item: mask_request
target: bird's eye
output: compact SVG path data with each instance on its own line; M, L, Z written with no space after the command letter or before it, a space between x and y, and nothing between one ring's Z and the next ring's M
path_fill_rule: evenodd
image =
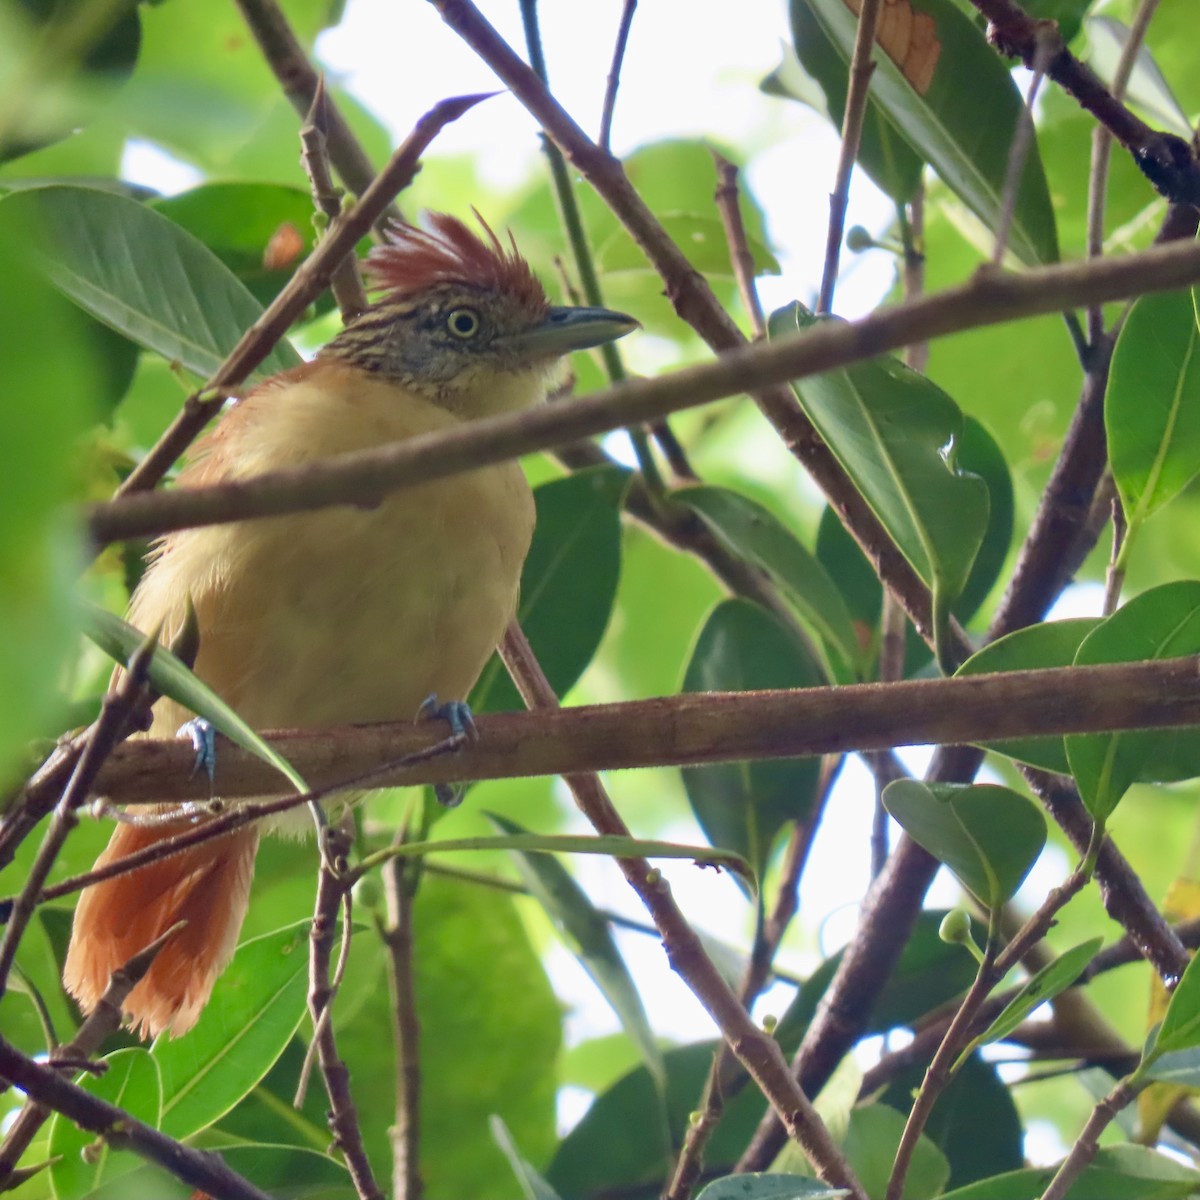
M474 309L467 307L453 309L448 315L446 323L449 332L458 338L466 340L474 337L479 333L481 326L481 320L479 315Z

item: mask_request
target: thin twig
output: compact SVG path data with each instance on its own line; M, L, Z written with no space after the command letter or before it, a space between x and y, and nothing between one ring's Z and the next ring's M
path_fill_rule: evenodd
M334 270L383 213L395 195L409 184L419 168L420 157L443 127L489 96L481 94L442 100L418 120L412 132L362 194L358 202L335 221L329 231L264 312L247 331L204 387L189 396L176 419L116 492L120 498L152 489L224 403L224 399L247 379L293 323L327 284Z
M1116 611L1125 577L1125 570L1122 562L1121 553L1127 530L1125 515L1120 496L1114 491L1111 501L1112 543L1111 555L1106 574L1105 590L1101 612L1105 617Z
M1100 1134L1124 1108L1134 1100L1144 1084L1127 1078L1122 1080L1096 1104L1083 1130L1040 1200L1064 1200L1077 1178L1098 1152Z
M766 335L766 320L756 285L754 263L740 207L739 172L737 165L710 147L718 178L714 199L720 215L730 253L731 263L741 299L749 320L754 339L763 339Z
M831 312L838 271L850 182L859 148L867 106L870 82L876 67L872 60L879 12L882 7L882 0L862 0L859 10L855 41L849 71L848 89L841 133L841 144L833 188L830 194L829 215L824 263L816 307L818 313L827 314Z
M784 1121L790 1135L799 1143L819 1176L833 1186L848 1189L855 1200L864 1200L865 1193L816 1111L790 1075L777 1042L756 1025L706 953L698 937L671 896L666 880L642 858L619 858L616 863L641 900L661 934L670 965L684 979L717 1024L727 1042ZM501 648L501 656L528 707L541 710L556 708L558 701L517 624L511 623ZM564 777L579 807L598 833L629 837L630 833L595 774L572 773Z
M321 858L313 923L310 936L309 1007L314 1028L313 1039L330 1106L328 1122L336 1146L344 1157L359 1200L385 1200L374 1177L366 1153L356 1108L350 1088L349 1072L337 1049L330 1009L335 992L330 973L332 944L338 923L338 914L348 890L343 875L351 840L344 830L335 826L327 826L324 833L326 843Z
M1051 27L1047 24L1039 28L1031 78L1012 138L1001 195L992 262L997 269L1003 262L1014 217L1022 178L1035 133L1033 110L1053 49L1053 42L1046 32Z
M637 0L624 0L622 11L613 53L612 62L607 78L598 138L598 145L607 152L610 148L611 131L622 66L626 50L632 22L637 5Z
M298 115L303 119L309 113L322 83L321 77L309 61L304 49L275 0L235 0L266 61ZM368 156L336 105L328 99L326 132L330 158L346 186L355 194L363 195L377 174ZM399 209L389 201L373 219L380 231L391 221L402 219Z
M314 203L322 219L319 223L323 233L342 213L342 192L335 187L330 171L328 148L328 132L331 120L329 101L321 75L310 109L299 132L302 149L301 161L309 180ZM355 253L352 248L333 269L330 286L344 321L348 321L366 309L368 301L358 269Z
M543 134L542 147L550 171L552 192L584 297L588 305L603 306L603 296L591 248L576 195L574 181L562 152L553 140ZM536 0L521 0L519 4L530 62L530 68L542 86L548 88L548 70L543 51ZM642 476L653 493L661 492L663 487L656 463L643 430L636 423L625 430L632 444ZM609 383L616 383L628 377L620 349L615 342L609 341L598 348Z
M414 895L410 884L412 865L395 858L383 867L387 922L381 931L391 965L393 1029L395 1052L395 1118L390 1133L393 1152L393 1200L419 1200L424 1188L420 1168L420 1025L415 986L413 918Z

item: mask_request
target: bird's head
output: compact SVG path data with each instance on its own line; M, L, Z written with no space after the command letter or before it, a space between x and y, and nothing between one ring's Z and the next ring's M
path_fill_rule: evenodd
M528 406L543 399L566 353L615 340L638 326L634 318L602 308L552 306L533 270L512 244L506 248L480 218L486 237L477 236L461 220L445 214L429 214L429 230L401 222L390 227L387 242L373 250L365 261L369 279L383 294L321 351L387 376L446 407L473 417Z

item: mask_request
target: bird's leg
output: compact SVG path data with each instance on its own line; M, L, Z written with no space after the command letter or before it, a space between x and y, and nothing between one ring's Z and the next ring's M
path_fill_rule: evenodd
M206 718L196 717L183 724L176 732L176 737L186 737L191 741L194 752L194 758L190 776L194 776L202 769L208 777L211 794L214 781L217 756L215 727Z
M448 748L456 748L472 740L477 740L479 735L472 711L466 701L456 700L440 703L436 693L431 693L420 705L417 715L417 721L439 719L446 721L450 727L451 735L447 742ZM435 783L434 788L437 801L445 807L454 807L461 803L464 789L458 784Z

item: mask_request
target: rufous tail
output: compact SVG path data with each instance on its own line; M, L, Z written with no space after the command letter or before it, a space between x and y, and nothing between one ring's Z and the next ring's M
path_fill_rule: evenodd
M123 1009L138 1035L149 1039L166 1029L177 1036L194 1026L218 975L232 957L246 911L259 834L253 824L85 889L78 903L64 971L64 983L86 1013L93 1009L104 993L114 972L180 920L187 924L169 939L142 980L131 990ZM99 868L195 826L182 821L150 827L120 824L96 864Z

